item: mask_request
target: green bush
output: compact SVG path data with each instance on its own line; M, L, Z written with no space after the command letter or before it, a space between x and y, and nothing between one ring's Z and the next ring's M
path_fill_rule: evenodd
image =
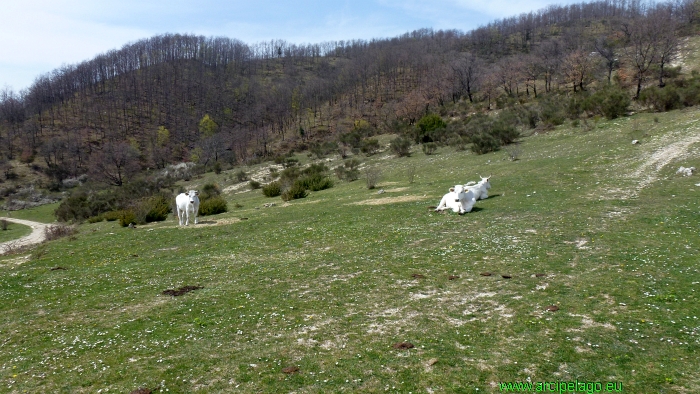
M420 143L435 142L440 140L447 125L438 114L429 114L422 117L417 123L415 143Z
M363 153L367 156L370 156L376 154L380 149L380 144L377 138L368 138L363 140L362 140L360 149L362 153Z
M493 123L491 129L490 134L500 142L500 145L506 145L510 144L514 142L519 138L520 134L513 124L508 122L505 120L500 119Z
M228 209L226 200L220 196L216 196L208 199L204 201L200 202L198 214L203 216L212 215L227 212Z
M130 210L125 210L119 211L119 223L122 227L126 227L130 224L137 224L136 220L136 216L135 212L129 209Z
M290 189L281 194L281 198L285 201L289 201L295 199L299 199L304 198L308 196L308 192L307 192L305 187L299 182L295 182Z
M410 156L411 141L402 137L398 137L390 142L390 149L399 157L405 157Z
M306 168L301 171L301 174L305 175L309 175L324 174L329 170L327 166L323 164L311 164L310 166Z
M102 215L106 221L115 221L119 219L120 215L120 211L109 211L102 214Z
M680 93L682 98L682 101L685 106L692 106L700 104L700 81L696 78L692 78L687 84L680 89Z
M276 181L263 186L262 189L262 193L267 197L273 197L280 196L282 192L282 188L280 183Z
M256 190L261 188L262 187L260 182L252 180L249 183L249 185L252 190Z
M351 182L355 180L359 179L360 173L358 168L360 164L360 161L356 159L350 159L345 161L344 166L335 168L335 172L339 179Z
M145 202L146 213L144 218L147 223L166 220L172 211L170 203L171 199L167 196L161 194L148 198Z
M475 133L471 138L472 145L471 148L472 151L478 154L483 154L491 152L496 151L500 148L500 144L498 139L491 134L487 132Z
M596 92L588 97L583 104L584 109L594 114L604 116L608 119L614 119L625 114L626 113L631 102L630 96L624 91L618 87L610 86L606 86L605 88Z
M247 180L248 180L248 175L245 171L241 170L235 173L235 178L236 178L238 182L243 182Z
M96 223L104 221L105 219L103 215L96 215L98 216L93 216L88 218L88 223Z
M664 112L680 108L683 104L680 95L675 87L671 85L669 85L663 88L659 88L658 86L653 86L643 89L640 93L639 101L644 104L653 108L657 112Z
M221 190L219 186L217 184L213 184L209 183L210 184L205 184L202 188L199 194L200 203L201 202L220 195L221 194Z
M564 106L559 102L558 97L548 97L550 98L542 99L539 103L539 117L544 124L548 126L555 126L560 125L564 123L566 119Z
M426 155L430 155L434 154L437 149L437 144L434 142L427 142L422 144L422 150Z
M296 180L300 178L302 174L300 169L297 167L291 167L287 168L281 172L279 182L282 189L286 189L290 187Z
M301 178L294 183L300 185L306 189L306 190L317 191L328 189L333 187L333 181L325 175L321 174L315 174L311 175L308 175Z

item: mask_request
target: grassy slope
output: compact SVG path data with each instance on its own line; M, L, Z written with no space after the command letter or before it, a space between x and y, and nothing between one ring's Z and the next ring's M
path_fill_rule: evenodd
M602 121L591 131L565 127L523 140L520 161L506 161L504 152L480 156L443 149L435 155L395 159L382 154L365 160L382 168L384 194L368 191L362 181L344 183L289 204L263 197L259 191L228 195L229 202L244 206L225 214L202 219L202 225L178 228L173 217L164 223L130 229L106 222L82 226L77 239L51 242L35 252L29 262L19 265L0 261L1 390L7 392L127 392L137 387L160 387L171 392L446 392L497 392L496 382L569 380L622 382L625 392L699 392L698 292L698 179L673 175L679 165L698 167L699 144L689 142L680 150L687 158L643 165L664 147L700 134L697 109L686 111ZM464 216L430 213L450 185L477 179L477 174L493 174L491 198L478 202L474 212ZM162 290L197 284L205 288L176 298L161 295ZM391 346L400 341L413 342L415 349L397 350ZM407 169L416 165L416 183L408 184ZM225 188L233 177L233 171L218 178ZM286 375L281 368L298 365L299 373ZM555 313L544 309L554 303L561 308ZM480 276L486 270L498 275Z
M14 240L29 235L32 231L31 227L16 223L8 222L6 231L0 230L0 242L4 242Z

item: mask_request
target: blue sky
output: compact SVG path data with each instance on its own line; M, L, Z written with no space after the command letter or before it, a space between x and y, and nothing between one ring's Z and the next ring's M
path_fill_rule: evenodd
M235 38L250 44L271 39L282 39L294 43L314 43L332 40L387 38L422 28L470 30L494 20L544 8L549 4L569 4L581 1L527 0L380 0L326 1L310 0L282 1L260 0L252 1L220 0L0 0L0 9L3 15L0 25L0 89L9 88L17 92L30 86L36 78L65 64L75 64L112 49L118 49L128 43L163 33L178 33Z

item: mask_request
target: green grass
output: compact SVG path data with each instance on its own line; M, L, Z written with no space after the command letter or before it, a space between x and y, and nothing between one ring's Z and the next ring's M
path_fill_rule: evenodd
M21 238L30 234L32 231L31 227L17 223L13 223L8 221L6 230L0 230L0 243L17 239Z
M56 221L56 216L55 218L54 212L59 205L59 203L50 204L44 205L38 207L9 212L9 217L15 218L35 221L43 223L52 223ZM7 217L8 212L4 210L3 215Z
M523 139L520 160L508 161L505 151L481 156L440 147L435 155L425 156L415 147L412 157L397 159L384 152L361 161L382 168L381 193L367 189L363 179L349 183L336 181L335 187L289 203L263 197L260 190L227 195L230 212L201 218L201 225L178 228L174 216L165 222L131 229L109 222L82 225L76 238L50 242L23 264L0 264L0 329L2 336L1 392L128 392L142 386L175 393L257 392L434 392L451 393L498 392L498 381L594 381L622 383L625 393L700 391L698 280L697 251L700 247L697 178L675 176L678 166L698 166L699 144L688 141L699 134L698 110L651 114L600 122L592 131L565 127ZM430 212L451 185L477 179L477 175L493 175L491 195L466 216ZM644 164L665 147L686 140L679 157L660 167ZM179 297L161 296L162 291L188 285L204 287ZM233 184L234 169L215 179L223 189ZM391 346L408 340L415 348L402 351ZM415 182L408 184L408 170L417 167ZM284 374L283 367L298 366L298 373ZM187 183L186 188L201 186L201 179ZM546 311L548 305L559 305L557 312Z

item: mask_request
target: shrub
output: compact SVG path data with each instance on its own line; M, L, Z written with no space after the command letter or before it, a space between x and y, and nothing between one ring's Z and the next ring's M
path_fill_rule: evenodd
M135 212L129 209L130 210L125 210L119 211L119 223L122 227L126 227L130 225L131 224L136 224L136 216Z
M355 159L349 159L351 160L346 160L343 167L339 167L335 168L335 172L339 179L344 180L350 182L358 179L360 174L359 170L357 168L360 164L359 160Z
M310 175L323 174L327 172L329 170L327 166L323 164L311 164L310 166L304 169L301 173L304 175Z
M201 202L200 204L198 213L203 216L209 215L213 215L221 213L227 212L227 202L223 197L219 196L215 196Z
M236 178L238 182L243 182L247 180L248 180L248 175L245 171L241 170L235 173L235 178Z
M602 115L609 119L614 119L626 113L631 101L630 96L624 91L617 87L609 86L596 92L588 97L583 103L584 109L598 115Z
M103 213L101 216L107 221L115 221L119 219L120 215L120 211L110 211Z
M652 107L656 112L662 112L680 108L682 105L682 101L680 95L674 86L670 85L660 89L658 86L653 86L643 89L640 93L639 101L644 104Z
M216 161L213 167L215 174L221 174L222 170L222 164L221 166L220 162Z
M547 126L555 126L563 124L566 119L563 106L558 102L556 98L548 98L540 101L539 106L539 117L543 123Z
M262 193L267 197L273 197L280 196L282 192L282 188L280 183L276 181L268 184L262 187Z
M46 240L50 241L65 237L71 236L77 233L78 229L74 226L68 226L64 224L56 224L45 227L44 233Z
M458 134L454 132L447 140L448 147L449 146L454 147L457 151L462 151L466 149L467 141L467 140Z
M373 167L367 167L365 170L367 188L370 189L374 189L377 185L379 181L381 175L381 171L379 168Z
M96 223L104 221L105 219L103 215L96 215L98 216L93 216L88 218L88 223Z
M417 122L416 143L423 143L439 141L442 134L447 125L438 114L429 114L424 116Z
M683 87L680 91L682 97L682 101L685 106L692 106L700 104L700 81L694 77L687 86Z
M221 190L219 186L217 184L213 184L209 183L211 184L205 184L202 188L200 192L199 197L200 201L204 201L211 198L218 196L221 194Z
M170 200L169 196L158 194L160 195L153 196L146 199L144 206L145 214L144 221L147 223L166 220L169 215L172 211Z
M319 159L323 158L330 153L338 150L338 146L337 142L331 141L326 141L326 142L315 144L310 147L310 151Z
M380 145L378 139L374 138L369 138L362 140L360 149L362 153L363 153L367 156L370 156L376 154L380 149Z
M409 140L402 137L398 137L390 142L390 149L399 157L405 157L410 156L410 151L411 143Z
M256 190L261 188L261 186L260 182L252 180L249 183L249 185L252 190Z
M296 167L290 167L282 171L279 182L282 188L287 188L291 186L301 175L301 170Z
M500 145L507 145L513 143L518 137L519 139L520 134L513 124L508 122L504 119L500 119L493 123L491 129L490 134L500 142Z
M290 189L281 194L281 198L285 201L289 201L295 199L299 199L307 197L308 194L305 187L299 182L295 182Z
M315 174L311 175L308 175L301 178L295 182L295 185L298 184L304 187L306 190L317 191L328 189L333 187L333 181L325 175L321 174Z
M491 133L484 132L474 134L471 138L472 145L471 148L472 151L478 154L483 154L498 150L500 148L500 144L497 138L495 138Z
M430 155L434 154L437 149L437 144L434 142L427 142L422 145L422 150L426 155Z

